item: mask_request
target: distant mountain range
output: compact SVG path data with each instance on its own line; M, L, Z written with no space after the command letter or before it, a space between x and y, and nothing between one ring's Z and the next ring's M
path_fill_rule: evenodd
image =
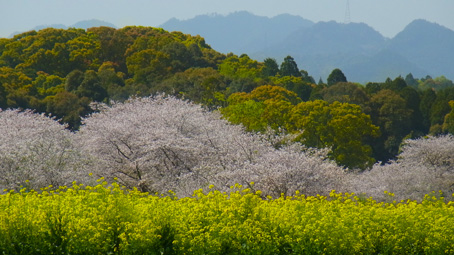
M255 59L262 60L267 57L275 58L279 63L285 56L290 55L296 60L300 69L307 70L317 81L320 76L324 81L334 68L340 68L345 74L348 80L363 83L369 81L384 81L387 77L394 78L400 75L404 76L411 72L414 77L437 76L443 75L450 79L454 79L454 31L437 24L422 20L416 20L412 22L401 32L391 39L385 37L369 26L363 23L353 23L343 24L332 21L315 23L297 16L285 14L270 18L257 16L247 12L237 12L226 16L216 15L203 15L187 20L172 19L161 25L165 30L201 35L214 49L224 53L232 52L239 55L245 53Z
M92 20L87 20L81 21L69 26L67 26L63 24L59 24L43 25L37 26L29 30L36 30L36 31L51 27L53 28L62 29L66 29L70 27L86 29L92 27L106 26L107 27L117 28L114 24L107 22L95 19L90 19ZM23 32L16 32L12 34L9 36L12 37L15 35Z
M217 15L205 15L197 16L192 19L181 21L174 18L161 25L162 28L169 31L181 31L187 34L200 35L216 50L223 53L235 52L239 54L256 52L269 46L276 44L299 28L306 28L311 27L314 23L298 16L294 16L287 14L280 15L272 18L256 16L244 11L233 13L227 16Z
M187 34L200 35L216 50L223 53L247 54L252 58L261 61L268 57L274 58L280 63L287 55L291 55L296 61L300 69L304 69L317 80L321 77L324 81L334 68L340 68L344 73L349 81L364 83L370 81L383 82L387 77L394 78L400 75L404 76L411 72L414 77L420 78L429 75L435 77L443 75L454 81L454 31L440 25L423 20L416 20L412 22L392 39L386 38L369 26L363 23L353 23L343 24L332 21L315 23L301 17L287 14L279 15L271 18L258 16L243 11L233 13L226 16L220 15L202 15L186 20L171 19L160 26L169 31L180 31ZM116 28L114 24L94 19L79 22L68 27L84 28L106 26ZM35 27L34 31L48 27L61 28L68 28L61 24L55 24Z

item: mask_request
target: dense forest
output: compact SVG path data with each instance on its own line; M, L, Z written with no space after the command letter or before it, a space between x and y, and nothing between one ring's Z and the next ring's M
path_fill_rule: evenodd
M442 76L435 78L430 77L416 78L409 74L405 77L389 78L381 83L358 84L348 81L340 69L334 69L324 83L321 78L317 83L306 71L299 68L293 58L288 55L280 65L272 57L259 62L244 55L222 54L211 48L203 38L151 27L127 27L120 29L104 27L86 29L55 29L51 28L19 34L10 39L0 38L0 108L5 109L10 108L29 109L55 117L74 131L80 128L82 119L97 111L103 103L109 105L115 102L122 102L132 97L141 97L162 93L203 105L208 110L219 110L226 119L235 124L243 124L247 131L260 133L269 132L293 134L295 140L309 147L329 149L329 157L341 166L353 169L367 169L377 162L386 162L396 158L405 139L422 137L429 134L436 135L454 133L454 83Z

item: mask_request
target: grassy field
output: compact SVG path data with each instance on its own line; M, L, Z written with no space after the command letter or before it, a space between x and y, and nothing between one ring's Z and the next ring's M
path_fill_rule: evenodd
M454 203L445 203L439 194L427 195L422 202L410 201L392 201L394 194L389 194L389 203L378 203L372 199L359 198L352 194L344 194L333 191L329 197L307 197L301 194L273 199L239 185L232 187L230 193L221 193L211 186L209 190L196 190L191 198L175 198L171 192L160 195L143 193L136 190L127 190L116 184L109 185L100 178L97 186L87 186L75 184L71 187L46 188L38 192L24 189L19 192L7 191L0 197L0 254L454 254Z

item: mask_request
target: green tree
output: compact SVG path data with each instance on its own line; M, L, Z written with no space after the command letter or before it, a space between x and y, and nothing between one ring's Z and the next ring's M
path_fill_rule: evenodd
M0 67L0 83L3 88L4 92L3 97L5 107L18 108L27 109L25 108L33 109L33 101L35 101L33 95L37 95L35 91L32 84L33 79L28 76L20 71L9 67Z
M153 87L151 92L156 93L163 92L172 95L185 98L197 103L200 103L211 108L224 105L225 101L227 85L224 81L224 77L211 67L206 68L190 68L183 72L176 74Z
M47 102L47 106L46 111L52 115L57 117L61 123L66 123L71 130L76 130L80 127L81 121L81 117L88 115L91 111L89 104L90 100L87 98L80 98L74 94L66 91L63 91L52 97L48 97Z
M64 90L65 90L65 79L55 75L49 75L41 71L32 83L32 86L36 89L37 95L39 99L43 99L48 96L52 96Z
M85 97L90 98L90 99L95 101L102 102L107 96L107 91L103 88L99 79L95 71L91 70L89 70L85 72L83 81L82 82L75 92L77 96L81 97L79 98Z
M135 53L128 57L126 61L128 69L129 74L134 76L135 83L153 84L154 82L161 81L164 79L169 77L171 73L171 60L169 55L163 52L152 49L147 49Z
M408 86L400 90L399 94L406 102L406 104L407 108L411 110L412 112L410 119L411 120L410 127L411 130L422 135L422 134L427 132L427 131L424 125L424 122L422 113L420 109L421 99L420 95L416 89L412 87Z
M279 86L265 85L257 88L252 91L251 93L247 94L246 98L258 101L265 101L269 99L276 100L281 101L279 100L287 101L294 105L298 104L301 100L297 95L296 93Z
M6 100L7 94L5 88L1 82L0 83L0 109L4 109L7 108L7 98Z
M97 74L101 86L107 93L107 97L115 101L122 101L126 100L129 96L129 92L125 86L125 82L124 80L125 74L121 72L116 72L116 64L112 62L104 62L98 70Z
M267 127L267 123L263 117L265 106L263 102L258 102L253 100L249 100L243 101L239 103L234 103L230 101L234 101L231 99L227 102L231 102L227 107L219 109L220 111L225 119L226 119L233 124L240 124L244 126L247 131L252 132L258 132L265 131Z
M248 131L253 131L258 132L265 131L268 126L277 131L280 128L285 128L288 118L288 114L292 107L301 101L295 93L279 86L264 85L255 89L250 93L235 93L229 96L228 101L228 106L220 110L226 119L235 124L243 124Z
M422 115L423 121L423 126L426 134L429 130L431 126L431 117L430 119L431 113L431 109L433 104L437 97L435 91L432 89L428 89L424 91L423 91L420 96L420 105L419 107Z
M277 75L279 71L279 67L275 59L271 58L266 58L264 61L264 65L262 71L262 75L265 77L273 76Z
M433 89L437 91L448 88L453 87L454 87L454 83L450 80L445 77L446 76L441 76L434 79L433 80L430 76L426 79L425 79L419 83L418 87L420 90Z
M294 107L291 111L288 126L288 131L300 133L297 139L307 146L318 148L331 148L330 157L339 164L347 167L364 169L372 165L376 161L371 157L372 151L370 146L366 144L366 137L375 137L379 135L379 128L373 125L369 115L364 114L358 105L336 102L330 104L325 101L319 100L303 102Z
M197 43L191 43L188 48L189 53L191 54L192 60L192 67L208 67L208 63L205 61L204 56L202 51Z
M292 56L287 56L281 64L279 72L281 76L290 76L301 77L302 75L299 70L297 65L295 61Z
M431 126L440 125L442 125L444 121L444 117L451 111L451 109L449 105L449 101L454 100L454 87L450 87L450 88L443 89L436 92L436 98L433 102L430 112L430 116Z
M274 99L268 99L264 101L247 100L236 104L232 102L226 107L221 109L221 112L225 118L234 124L241 124L250 132L261 132L266 131L268 127L278 132L285 126L289 116L288 115L293 106L290 102L284 100Z
M407 85L405 81L402 77L398 76L400 77L396 77L394 80L388 79L387 80L384 84L381 85L382 89L387 89L392 90L398 92L407 87Z
M219 65L218 70L220 74L233 79L243 79L260 80L262 71L262 64L261 64L255 60L250 59L247 55L243 55L239 57L233 55L228 57Z
M309 83L314 84L316 83L314 78L308 74L309 73L305 70L300 70L301 76L304 81Z
M83 70L87 68L96 67L98 61L97 58L99 47L99 42L91 34L87 34L85 30L72 28L66 30L62 29L46 28L33 35L22 38L26 43L22 51L24 56L23 61L15 67L22 70L26 70L30 69L36 72L41 71L62 77L66 76L69 72L75 69L81 69Z
M370 82L366 84L365 90L368 95L371 96L377 93L382 89L382 85L379 83L374 82Z
M371 110L367 110L370 99L365 90L362 86L353 83L345 82L339 82L329 87L327 87L321 90L320 93L325 101L329 103L333 103L336 101L343 103L347 103L360 105L364 111L368 112Z
M302 77L288 76L275 76L277 77L272 77L271 80L275 86L276 85L281 86L290 91L291 91L295 92L298 96L300 98L304 101L310 100L309 99L314 85L304 81Z
M97 70L102 62L100 62L101 49L100 42L96 35L92 33L87 33L66 42L66 46L69 51L69 62L68 69L63 73L66 74L75 69L86 70L86 69Z
M376 139L373 143L376 160L385 162L394 157L398 154L399 147L404 137L406 137L411 131L411 118L413 111L407 107L407 103L397 92L387 89L383 89L371 97L371 101L370 105L371 109L371 117L374 124L380 127L381 132L381 136Z
M417 88L419 83L418 84L418 80L413 77L412 73L410 73L405 77L405 81L407 85L413 87L413 88Z
M331 86L339 82L347 82L347 79L343 72L340 69L336 68L330 74L327 79L327 85L330 86Z
M187 69L191 66L193 62L193 58L190 51L188 49L183 43L174 41L168 44L164 47L162 51L167 54L168 54L171 60L170 63L173 72L181 72Z
M84 73L81 71L76 69L71 72L66 76L65 85L65 90L69 92L73 92L76 91L82 82L84 78Z
M443 132L448 133L454 134L454 102L452 99L449 103L449 104L451 108L451 112L448 113L445 117L443 125Z

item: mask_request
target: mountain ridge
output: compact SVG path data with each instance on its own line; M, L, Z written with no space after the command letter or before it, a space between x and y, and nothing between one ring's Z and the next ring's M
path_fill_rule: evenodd
M301 17L288 14L282 14L270 18L262 16L257 16L245 11L241 11L232 13L228 15L199 15L191 19L185 20L172 19L159 26L169 31L181 31L185 33L196 35L198 34L205 38L205 40L215 46L217 51L224 53L232 52L239 54L253 51L258 47L264 46L277 43L278 39L302 27L307 27L313 25L312 22ZM241 38L241 40L226 40L226 38L233 38Z
M84 20L77 22L72 25L67 26L63 24L59 24L41 25L36 26L28 31L34 30L38 31L43 29L48 28L66 29L71 27L78 28L86 29L92 27L107 26L105 27L119 28L112 24L112 23L96 19L90 19L88 20ZM26 31L21 31L23 32L15 32L10 35L9 38L11 38L18 34L25 32Z
M339 23L334 21L310 22L299 26L294 24L292 29L283 30L279 25L269 26L268 33L274 38L267 37L259 33L254 36L247 36L247 33L233 33L238 26L247 27L247 16L250 23L256 24L260 21L268 20L272 23L276 17L270 18L258 16L247 12L225 15L200 15L196 18L200 20L205 19L205 26L211 26L211 31L203 30L203 26L198 27L196 33L205 38L207 43L217 50L224 53L230 52L239 55L244 53L260 61L268 57L281 61L288 55L294 57L300 69L306 70L315 78L325 79L334 68L345 69L348 78L355 82L384 81L387 77L404 76L410 72L417 76L423 77L427 75L436 76L444 75L450 79L454 79L454 66L451 61L454 57L454 31L435 23L420 19L409 23L402 31L392 38L385 37L369 25L362 23ZM172 19L171 26L167 22L160 26L168 31L180 31L184 33L195 33L190 26L194 19L184 20ZM224 26L216 29L216 19L231 19L241 15L241 20L237 19L228 27ZM279 30L280 36L275 33L272 29ZM251 34L255 33L254 29L248 28ZM298 22L298 18L294 18L293 22ZM364 70L365 66L369 66L369 70Z

